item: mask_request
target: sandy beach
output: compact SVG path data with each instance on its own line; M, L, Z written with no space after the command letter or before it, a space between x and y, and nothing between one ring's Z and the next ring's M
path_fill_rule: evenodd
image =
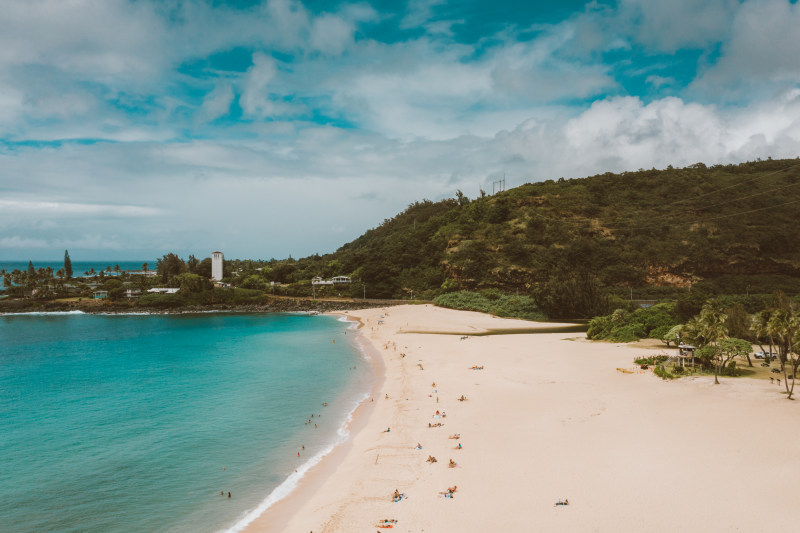
M531 323L424 305L347 312L364 323L360 331L382 373L372 400L365 403L356 414L349 439L309 474L291 496L271 508L248 527L249 532L370 532L387 530L409 532L570 531L738 531L797 530L800 519L795 500L800 471L798 405L785 399L776 385L763 380L723 378L716 387L711 376L663 381L649 373L621 373L616 368L632 368L632 357L653 351L621 344L589 343L580 332L473 336L489 329L530 328ZM395 489L405 495L399 503L392 502ZM452 499L441 494L457 485ZM387 518L393 528L379 528ZM569 506L553 505L568 498Z

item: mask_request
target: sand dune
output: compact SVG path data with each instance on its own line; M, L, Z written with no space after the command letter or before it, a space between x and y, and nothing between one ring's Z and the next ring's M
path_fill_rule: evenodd
M382 519L397 519L392 531L434 532L531 531L736 531L799 530L800 520L794 497L799 484L800 413L796 403L785 400L776 386L763 381L721 378L722 384L714 387L712 378L694 378L665 382L648 373L621 373L642 348L584 341L582 334L560 333L483 336L462 340L458 335L405 333L399 331L462 331L530 327L530 323L426 306L407 306L349 313L365 322L362 333L385 368L385 377L355 420L352 439L305 480L298 491L254 522L249 531L328 532L374 532ZM438 494L455 485L459 488L451 500ZM400 503L391 502L394 489L407 495ZM554 507L556 500L568 498L571 505ZM437 463L426 463L429 454L437 458ZM433 418L437 410L446 414L445 418ZM450 458L458 465L448 468Z

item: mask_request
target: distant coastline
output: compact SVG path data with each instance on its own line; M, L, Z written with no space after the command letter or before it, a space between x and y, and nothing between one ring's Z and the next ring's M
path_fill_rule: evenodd
M262 303L193 305L165 308L142 306L127 301L115 302L88 299L64 301L54 300L47 301L19 299L0 301L0 315L17 313L46 312L62 312L79 311L92 314L128 314L132 313L153 314L181 314L214 312L255 313L294 312L328 312L391 306L403 303L384 300L318 300L299 298L268 298Z

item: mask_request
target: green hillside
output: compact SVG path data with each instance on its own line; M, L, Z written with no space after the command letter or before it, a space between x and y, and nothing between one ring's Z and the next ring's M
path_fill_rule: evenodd
M800 290L800 160L771 160L710 167L700 163L682 169L644 170L528 184L490 196L471 200L462 195L438 202L420 201L331 254L295 260L272 261L262 272L265 279L285 283L305 281L314 276L350 275L356 281L349 291L361 297L365 284L368 297L408 297L411 293L430 298L449 291L495 289L500 292L532 296L550 316L587 316L601 310L608 295L639 298L673 297L688 290L710 294L769 293L777 289L794 294ZM565 298L576 300L567 306Z

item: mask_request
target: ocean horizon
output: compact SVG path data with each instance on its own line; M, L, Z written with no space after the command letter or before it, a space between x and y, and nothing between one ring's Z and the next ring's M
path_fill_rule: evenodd
M236 531L292 490L303 474L346 437L346 421L371 388L374 377L347 324L335 317L292 314L96 315L73 312L0 315L0 423L5 429L0 435L0 531L191 532Z

